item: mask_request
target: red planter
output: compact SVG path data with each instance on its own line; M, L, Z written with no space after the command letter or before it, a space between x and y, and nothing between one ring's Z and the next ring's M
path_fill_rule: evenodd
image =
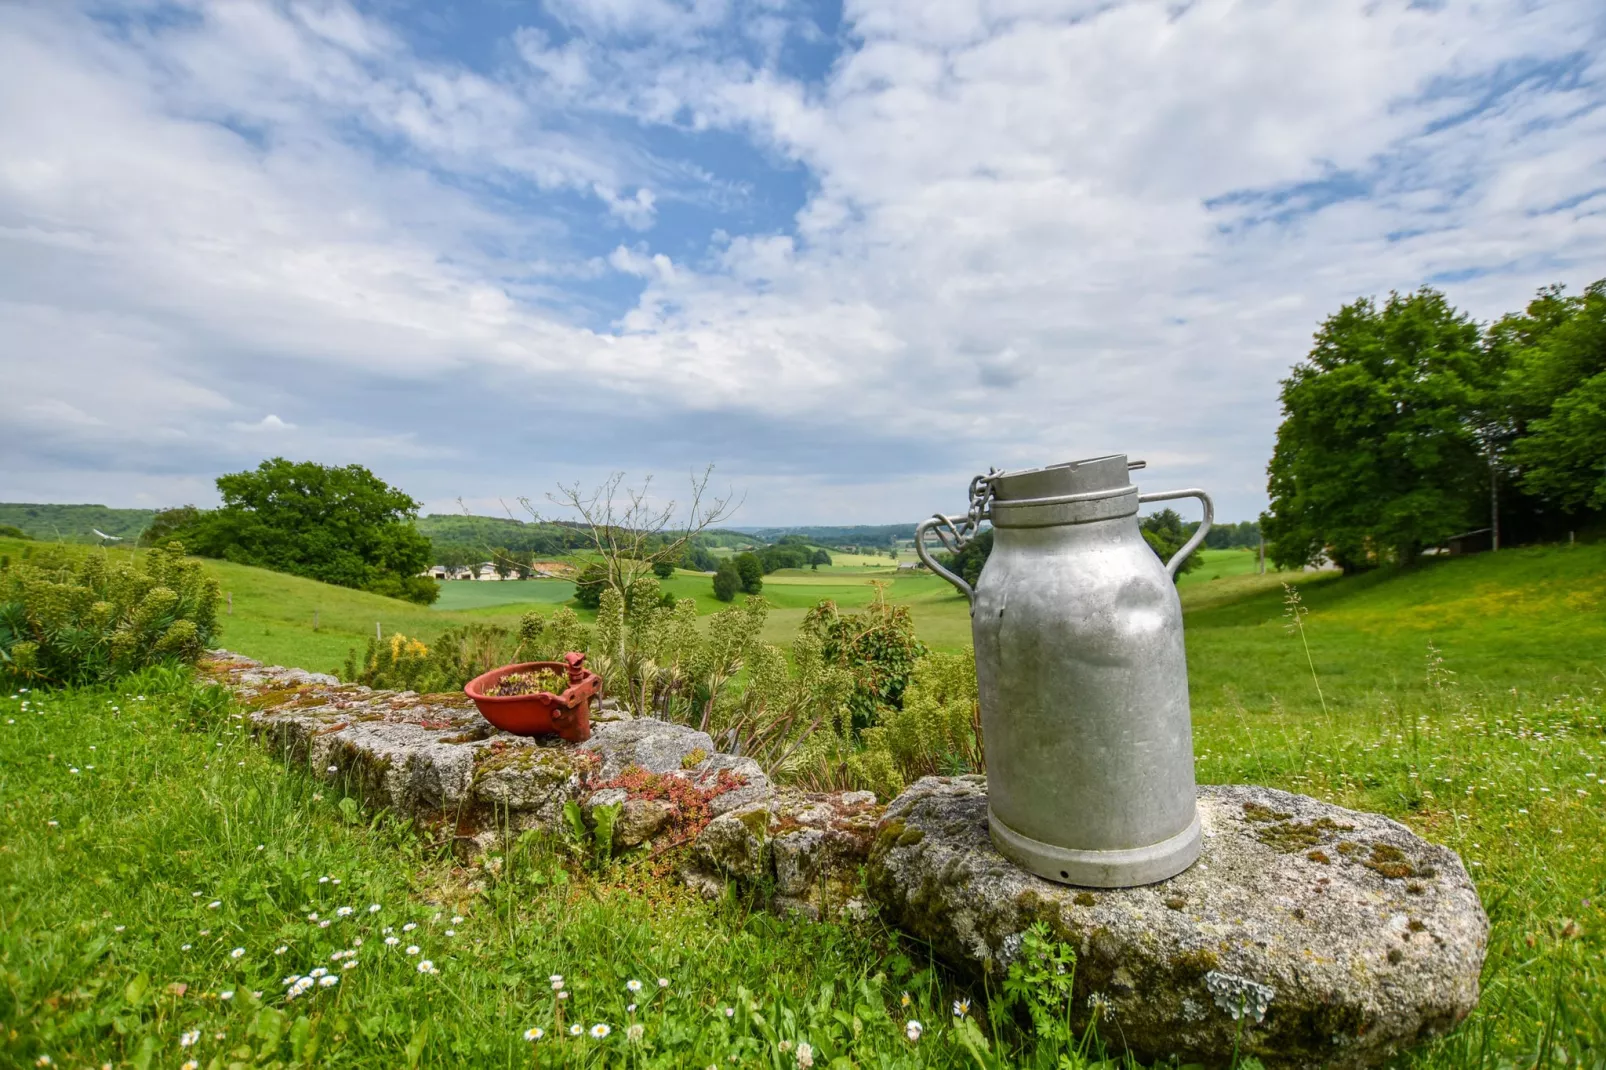
M583 742L590 737L589 704L600 688L602 682L597 675L583 668L584 653L566 653L563 662L536 662L507 665L478 676L465 685L464 691L474 702L485 719L500 729L516 735L556 734L570 742ZM511 696L490 695L485 692L509 674L547 669L568 674L569 685L560 696L548 692Z

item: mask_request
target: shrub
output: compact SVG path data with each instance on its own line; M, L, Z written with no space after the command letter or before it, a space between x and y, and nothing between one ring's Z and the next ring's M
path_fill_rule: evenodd
M363 661L358 663L355 650L348 653L343 676L348 681L376 688L434 693L460 690L468 681L489 670L512 662L515 655L513 633L506 628L485 624L472 624L446 630L431 646L397 632L384 640L369 639Z
M727 558L721 563L712 580L714 597L724 602L732 602L741 586L741 578L733 559Z
M875 600L861 614L843 615L832 600L822 601L807 613L802 627L820 637L824 658L852 673L856 685L849 701L855 731L877 723L885 707L901 707L905 688L918 661L927 654L925 646L916 638L909 608L886 603L879 585Z
M66 686L99 683L166 661L194 662L213 638L220 592L217 582L204 574L199 563L185 558L177 546L122 559L103 553L75 554L65 550L48 550L0 571L0 674L35 685Z
M925 775L956 775L983 771L984 767L974 657L971 652L960 654L931 654L917 661L903 696L902 708L884 707L880 724L862 731L864 750L848 759L856 786L875 791L884 800L897 794L913 781Z
M22 540L31 540L32 537L16 526L7 524L0 524L0 537Z
M575 602L581 607L596 610L600 605L603 592L609 587L607 582L608 574L606 568L599 564L589 564L580 573L576 580Z
M392 573L383 573L364 585L364 589L372 593L425 605L433 604L439 598L440 588L439 582L429 576L403 575Z
M752 595L758 594L762 588L765 569L760 558L751 552L745 552L734 557L734 565L740 577L743 592Z

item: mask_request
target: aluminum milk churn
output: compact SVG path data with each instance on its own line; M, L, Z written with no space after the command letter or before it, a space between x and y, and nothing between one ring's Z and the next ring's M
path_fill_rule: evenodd
M961 519L938 515L918 525L915 544L923 562L969 597L988 776L990 836L1003 855L1040 877L1094 887L1127 887L1160 881L1184 870L1198 858L1202 836L1196 809L1191 727L1181 610L1172 575L1210 530L1214 506L1198 489L1142 494L1130 481L1126 456L1113 455L1035 469L978 476L972 483L970 513ZM1141 502L1197 497L1205 507L1203 524L1169 562L1162 563L1143 538L1135 518ZM986 519L994 526L994 545L974 588L929 557L925 539L930 532L956 553Z

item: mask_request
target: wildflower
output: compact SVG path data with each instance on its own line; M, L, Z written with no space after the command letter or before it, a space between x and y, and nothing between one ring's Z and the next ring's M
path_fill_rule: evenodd
M191 1058L181 1065L181 1070L199 1070L199 1065L197 1061Z
M36 1060L35 1065L42 1067L52 1065L53 1061L51 1057L47 1054L41 1054Z
M380 904L374 903L369 906L368 911L370 914L379 912L381 908Z
M909 993L905 991L902 993L900 998L901 1006L905 1007L909 1007L912 1001Z
M403 932L411 932L417 928L417 923L410 922L402 926Z
M357 959L349 959L343 964L342 968L348 970L357 966L358 964Z
M464 919L462 916L454 916L452 919L452 924L456 925L462 923Z
M180 1038L180 1047L190 1047L197 1043L201 1035L199 1030L191 1030L183 1033Z
M221 900L214 900L208 904L208 909L218 909L221 905Z
M583 1031L583 1027L579 1023L574 1023L569 1028L569 1032L571 1036L580 1036Z
M778 1050L783 1054L790 1053L792 1046L792 1042L789 1040L781 1040L778 1045Z
M210 935L210 929L204 929L200 931L199 935L204 937Z
M448 937L455 937L456 933L454 929L445 930L444 935Z
M353 908L348 906L344 906L337 908L336 913L338 917L345 917L351 915L353 912Z
M319 986L328 988L337 984L339 980L338 975L331 974L320 978L318 982Z
M320 928L328 928L331 923L329 919L324 919L320 921L319 920L318 924Z
M396 936L389 936L385 938L385 944L392 947L396 946L401 942Z
M300 980L300 975L293 974L282 980L282 985L288 986Z
M282 955L288 951L287 945L282 945L275 949L274 954L277 956Z
M311 921L315 921L319 920L317 912L312 912L307 915L307 920Z
M334 773L338 772L338 767L335 765L331 765L327 767L327 772Z
M553 990L561 990L564 986L564 982L562 977L558 975L553 975L551 982L551 986Z
M341 882L341 880L337 878L331 878L331 884L338 886Z
M328 882L330 878L326 875L324 876L320 876L318 883L322 884Z
M733 1007L727 1007L722 1011L727 1018L733 1018L735 1012Z
M627 1012L633 1014L637 1008L637 1004L632 1003L627 1005Z
M954 1001L952 1005L953 1016L957 1018L963 1018L968 1015L970 1008L970 1004L968 999L960 999Z
M662 989L669 987L669 979L660 977L658 980L658 986Z
M640 1043L644 1036L644 1026L640 1023L634 1023L627 1028L627 1038L634 1043Z
M638 980L632 979L627 981L626 986L627 990L633 993L639 993L643 988L642 983Z
M245 955L245 949L242 947L237 947L230 952L231 958L238 960Z
M51 820L47 821L47 826L54 828L59 827L59 822L55 820Z
M905 1025L904 1031L907 1038L912 1044L918 1042L923 1032L923 1025L917 1020L910 1019Z
M591 1027L589 1031L590 1035L593 1039L602 1039L610 1034L611 1029L606 1023L597 1023Z
M75 767L69 767L69 773L76 775L81 771Z
M405 953L410 956L419 954L421 948L417 945L410 945L405 949Z
M312 801L322 801L323 797L321 793L315 793L312 797Z
M186 943L186 944L181 945L181 951L187 951L191 949L191 944Z
M315 979L323 977L329 973L328 969L323 967L317 967L309 972L308 976L309 976Z
M363 942L361 937L353 937L352 942L353 948L361 947Z
M569 993L566 991L559 991L556 998L561 1001L562 1000L567 1000L569 997Z
M225 990L219 994L219 999L225 1001L232 1000L235 994L233 990Z
M255 850L259 852L265 850L265 845L260 844L256 846Z
M809 1070L813 1065L813 1055L811 1046L806 1042L802 1042L798 1044L796 1056L799 1070Z
M434 965L431 960L426 959L420 961L417 968L420 973L431 974L438 974L439 970Z

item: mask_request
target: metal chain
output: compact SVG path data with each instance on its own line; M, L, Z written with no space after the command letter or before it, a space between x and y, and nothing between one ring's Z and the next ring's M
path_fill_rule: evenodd
M987 474L974 477L970 484L969 495L969 509L964 522L956 527L955 533L959 547L965 545L978 531L982 521L987 518L995 493L995 479L1004 474L995 468L990 467Z

